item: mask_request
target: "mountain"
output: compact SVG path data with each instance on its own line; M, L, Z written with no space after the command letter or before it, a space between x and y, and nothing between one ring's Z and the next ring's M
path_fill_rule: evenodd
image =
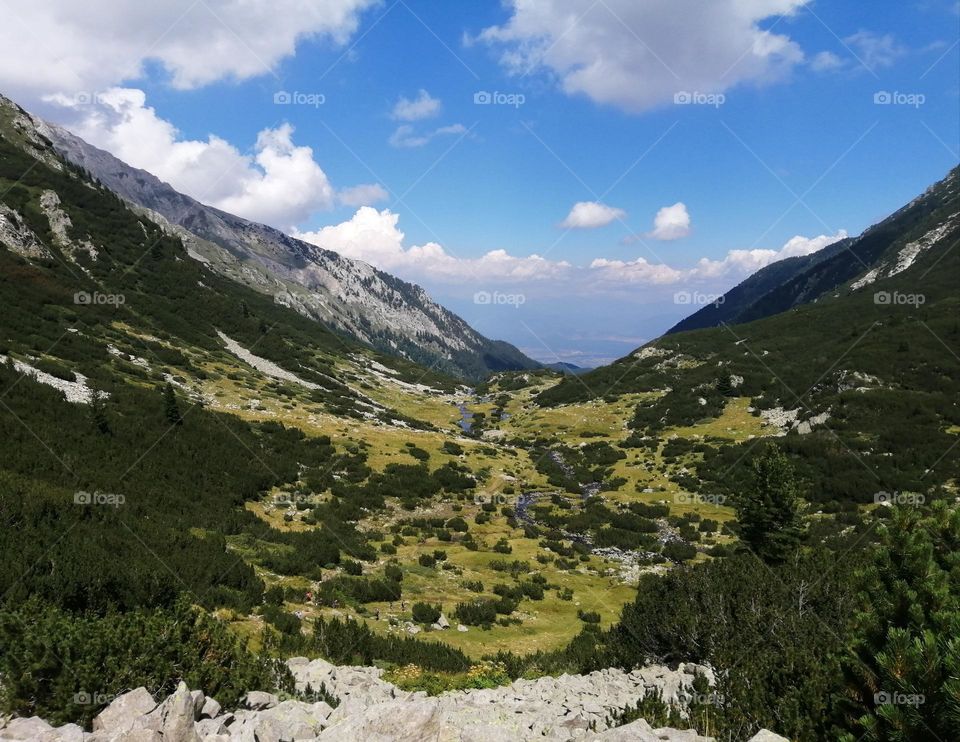
M669 329L667 334L727 324L736 324L766 317L786 310L796 305L815 301L860 276L877 276L884 270L882 266L897 261L896 255L912 241L942 239L935 232L925 233L922 226L956 197L959 170L954 169L950 174L909 204L855 238L845 238L814 254L779 261L762 269L725 294L721 300L706 306ZM930 243L919 249L928 249Z
M458 316L433 301L421 287L402 280L364 263L291 237L276 229L250 221L203 204L179 192L150 173L132 167L60 127L37 119L0 95L0 107L23 128L34 128L36 135L50 141L57 153L86 171L125 200L143 209L146 215L183 240L191 256L221 274L268 295L299 312L378 349L454 375L478 380L493 371L535 368L539 365L507 342L491 340L478 333Z
M941 487L953 492L960 462L952 453L960 430L960 291L960 178L956 170L881 223L805 267L785 266L793 274L747 305L735 317L736 323L667 334L608 366L539 392L538 403L547 408L602 399L609 403L639 394L629 426L637 446L658 438L666 430L722 423L737 398L791 456L811 483L812 498L822 503L871 503L877 492L920 492L929 497ZM744 468L752 444L716 442L703 446L704 460L677 480L689 488L733 494L749 477ZM731 300L731 305L772 276L766 269Z

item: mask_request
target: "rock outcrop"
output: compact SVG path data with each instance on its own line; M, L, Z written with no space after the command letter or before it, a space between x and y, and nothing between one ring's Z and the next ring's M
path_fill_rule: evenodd
M616 742L711 742L692 730L654 729L643 718L621 727L609 727L615 714L633 705L649 691L659 692L665 701L683 705L691 698L693 681L698 673L713 681L711 668L688 664L677 667L650 666L627 672L611 668L582 676L565 675L518 681L504 687L449 692L431 698L422 692L407 692L384 680L379 668L335 666L322 660L294 658L287 662L302 698L322 689L340 701L335 709L323 701L283 700L271 693L252 691L245 696L239 709L225 713L217 701L181 683L174 693L159 703L143 687L117 697L94 720L90 733L73 724L55 728L39 717L11 719L0 730L0 740L41 740L45 742L288 742L314 740L338 742L417 742L428 739L440 742L519 742L532 739ZM754 738L755 742L783 742L783 738L763 730Z

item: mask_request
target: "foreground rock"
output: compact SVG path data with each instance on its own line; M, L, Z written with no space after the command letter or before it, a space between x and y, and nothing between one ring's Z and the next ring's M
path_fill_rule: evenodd
M92 734L72 725L54 728L40 718L12 719L0 728L0 740L40 740L44 742L295 742L311 740L350 742L519 742L532 739L619 742L710 742L712 738L698 736L694 730L654 729L643 719L612 729L614 715L635 704L649 691L659 692L665 701L685 705L697 673L713 680L711 668L681 664L676 670L654 665L627 673L613 668L581 676L560 676L518 681L500 688L450 692L434 697L403 691L382 679L383 671L377 668L335 666L324 661L295 658L288 662L299 692L324 690L341 701L336 709L322 701L281 700L273 694L253 690L244 697L241 708L225 713L215 700L181 683L174 693L159 703L142 687L118 697L94 719ZM756 742L777 742L784 739L764 730L754 738Z

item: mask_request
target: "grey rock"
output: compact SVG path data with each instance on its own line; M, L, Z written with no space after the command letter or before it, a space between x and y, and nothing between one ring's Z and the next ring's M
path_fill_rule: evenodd
M775 733L765 729L761 729L757 734L750 738L749 742L790 742L788 739Z
M213 697L206 697L200 710L198 717L200 719L213 719L220 715L221 710L221 706Z
M156 701L145 688L141 687L116 697L93 721L92 728L94 732L107 730L113 733L118 733L131 729L138 717L148 713L157 707Z
M203 740L211 736L222 735L229 735L228 729L226 724L222 719L209 718L198 721L195 725L195 731Z
M242 702L245 708L255 710L259 710L271 708L277 705L280 702L276 695L261 691L252 691L247 693Z
M53 726L41 718L35 716L27 718L14 718L5 725L0 733L0 738L7 740L36 740L40 735L53 730Z
M195 720L199 719L203 707L205 702L205 697L202 691L198 690L194 690L190 692L193 702Z
M82 728L75 724L67 724L55 729L42 733L36 738L38 742L84 742L85 734Z
M181 682L175 692L161 703L155 710L136 720L135 727L156 731L166 740L177 740L177 742L201 742L195 730L194 719L194 698L185 683Z

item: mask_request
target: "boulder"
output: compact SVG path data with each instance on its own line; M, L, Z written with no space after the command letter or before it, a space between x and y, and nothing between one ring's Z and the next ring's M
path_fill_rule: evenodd
M318 738L323 741L344 742L348 740L362 740L366 742L420 742L424 740L459 740L460 736L456 729L445 720L439 710L439 701L435 698L414 701L382 703L365 709L359 713L351 714L324 730Z
M135 727L158 732L164 740L177 740L177 742L200 742L200 738L195 731L195 714L194 709L195 700L185 683L181 682L175 692L161 703L156 709L136 720Z
M81 727L75 724L67 724L41 734L36 738L38 742L84 742L85 734Z
M442 629L447 629L450 627L450 623L442 612L436 623L437 626Z
M93 732L104 731L115 733L127 731L133 727L135 720L153 710L157 707L157 703L148 691L141 687L116 697L93 721L92 726Z
M160 732L152 729L140 728L134 728L129 730L121 732L115 732L103 731L94 733L86 738L84 742L166 742Z
M194 717L196 721L200 718L200 714L205 702L205 697L202 691L198 690L194 690L190 692L193 701L194 709Z
M49 723L39 717L34 716L27 718L14 718L5 725L0 733L0 739L7 740L36 740L40 735L51 731L54 728Z
M790 742L788 739L775 733L765 729L761 729L757 734L750 738L749 742Z
M198 719L214 719L221 714L221 706L213 697L206 697L198 715Z
M229 736L228 728L223 720L214 718L206 718L195 723L195 730L200 737L205 740L212 736L221 735L225 735Z
M279 700L276 695L261 691L251 691L246 694L242 702L243 706L248 709L255 710L260 710L272 708L278 704Z

